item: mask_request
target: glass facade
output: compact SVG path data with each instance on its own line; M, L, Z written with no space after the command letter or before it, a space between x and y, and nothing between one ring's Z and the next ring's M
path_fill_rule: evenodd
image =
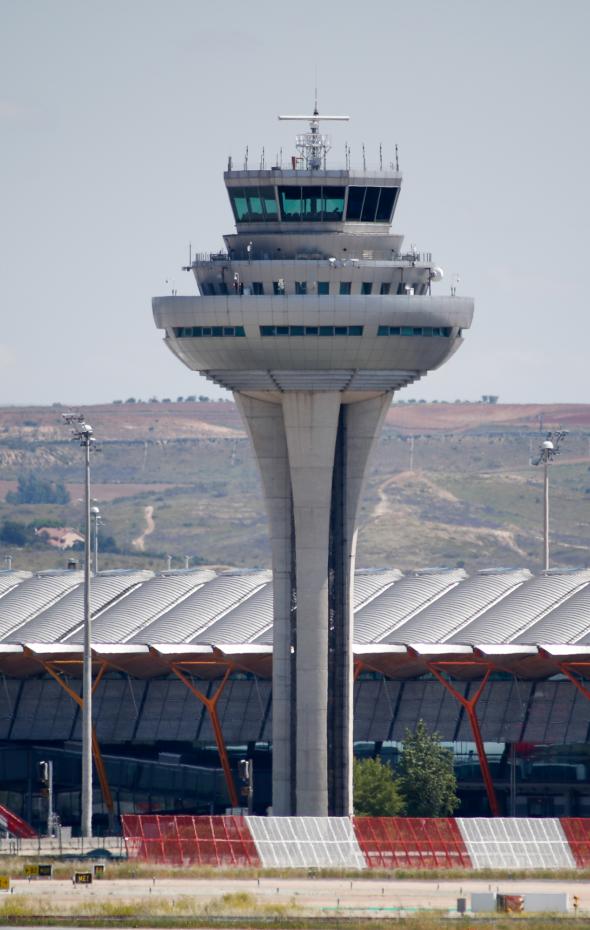
M224 327L218 326L197 326L195 327L175 327L173 331L176 338L195 337L224 337L229 336L234 337L238 336L245 337L245 331L243 326L228 326Z
M345 197L347 193L346 221L390 223L399 189L390 187L366 186L301 185L291 185L265 186L229 187L228 192L236 223L270 222L279 219L289 222L339 222L344 219Z
M380 325L378 329L378 336L423 336L430 337L434 336L441 337L450 337L452 332L451 327L427 327L399 326L392 326Z
M363 325L333 326L324 325L316 326L291 325L287 326L280 326L264 325L260 327L260 335L264 337L269 336L363 336Z
M281 219L285 221L297 222L302 221L308 222L321 221L339 221L343 220L345 187L300 186L290 185L278 187Z
M399 188L390 188L350 186L348 190L348 197L346 217L346 221L375 222L390 222Z
M228 189L231 203L236 222L246 222L273 221L278 218L278 211L274 187L261 187L253 186L241 188L233 187Z

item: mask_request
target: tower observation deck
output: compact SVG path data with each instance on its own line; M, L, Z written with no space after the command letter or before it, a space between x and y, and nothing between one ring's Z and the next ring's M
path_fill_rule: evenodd
M317 111L309 119L309 131L297 137L298 154L286 169L233 170L231 159L224 177L237 231L224 237L226 252L196 256L191 266L200 295L155 297L152 304L157 327L165 331L165 343L184 364L233 392L258 461L270 527L274 589L273 668L273 813L280 815L346 815L352 812L352 594L359 505L368 463L394 392L443 364L458 348L473 316L473 301L467 297L435 295L432 291L443 274L428 255L402 249L403 237L390 231L403 179L398 171L326 167L328 144Z

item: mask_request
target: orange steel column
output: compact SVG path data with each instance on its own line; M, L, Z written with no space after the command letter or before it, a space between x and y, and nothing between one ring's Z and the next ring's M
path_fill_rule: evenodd
M97 736L93 724L92 733L92 747L94 760L104 802L110 815L114 815L114 804ZM50 663L42 662L43 667L76 703L81 710L83 706L83 698L72 689L63 679L60 674L53 669ZM107 669L107 663L102 663L93 683L92 692L94 694ZM63 664L69 664L69 662L64 662Z
M582 681L574 676L572 669L581 668L588 670L590 669L590 662L570 662L566 663L559 663L559 669L570 681L581 694L589 700L590 700L590 689L585 686Z
M226 685L232 670L231 666L227 668L219 686L211 698L207 698L192 682L177 665L173 663L169 666L174 673L200 702L205 706L210 718L221 763L223 770L232 807L239 807L239 800L232 773L228 755L217 710L217 703Z
M484 744L476 713L476 706L490 677L492 669L488 667L481 683L474 696L468 699L463 696L439 671L434 663L427 663L428 668L437 679L466 710L477 750L479 762L491 812L493 816L499 816L500 812L491 774L485 751ZM460 662L437 663L444 668L451 665L466 665L472 663Z

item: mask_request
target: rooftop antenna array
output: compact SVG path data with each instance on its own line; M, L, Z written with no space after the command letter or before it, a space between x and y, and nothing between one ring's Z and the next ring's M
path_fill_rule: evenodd
M316 99L313 115L279 115L278 120L303 121L309 121L309 131L296 135L296 146L299 156L307 170L318 170L325 166L326 156L331 147L329 136L320 133L320 121L348 121L350 117L346 116L333 115L319 116Z
M567 435L567 431L560 430L547 433L545 440L541 443L537 457L532 462L532 466L538 466L542 464L544 469L544 498L543 519L544 529L543 533L544 549L544 571L549 571L549 471L548 467L561 452L561 444Z

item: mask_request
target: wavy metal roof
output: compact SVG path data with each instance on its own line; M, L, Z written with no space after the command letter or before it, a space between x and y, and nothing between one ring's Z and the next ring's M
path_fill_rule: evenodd
M81 628L83 621L83 586L79 585L56 602L35 616L4 638L4 642L34 642L39 643L60 642L68 635ZM130 590L153 577L153 573L148 571L115 571L100 574L92 579L90 590L90 606L92 615L97 614Z
M92 626L92 638L94 643L105 643L126 642L137 632L156 620L192 592L216 577L215 572L208 570L188 570L160 574L140 585L94 620ZM63 638L63 642L83 642L82 630L77 630Z
M81 584L83 577L82 573L77 571L39 573L26 580L0 599L0 641L7 641L7 636L12 632L18 632L30 619L35 617L43 610L63 597L73 588Z
M163 614L154 622L149 624L127 640L131 643L194 643L201 634L226 613L235 608L245 599L251 596L271 579L271 571L236 571L222 573Z
M415 643L443 643L465 626L524 582L533 576L525 570L481 573L466 579L418 613L406 623L396 629L396 639L401 636L402 642L406 634L411 634Z
M360 643L371 643L382 642L389 643L404 642L397 635L397 629L403 625L407 626L409 620L419 611L451 589L467 576L463 570L426 570L415 575L405 577L389 586L383 593L357 612L355 616L355 624L354 641ZM415 637L407 641L416 641Z
M513 642L520 643L562 644L571 643L590 643L590 581L574 594L540 619L515 638Z
M447 642L474 644L492 643L497 644L515 642L516 637L522 642L531 640L521 639L531 627L548 614L553 611L582 586L590 581L590 570L551 572L536 577L519 587L497 604L480 614L478 618L448 639Z
M31 572L8 570L0 571L0 598L23 582L23 581L32 577Z
M428 654L429 644L440 651L490 645L506 651L511 645L525 651L529 645L565 646L590 644L590 570L551 572L533 577L525 570L491 570L469 577L461 570L436 569L405 576L395 570L362 570L355 577L355 646L405 654L405 645L414 645L414 654ZM272 584L270 571L234 571L217 574L207 570L164 573L155 577L149 572L101 572L92 582L93 642L128 650L138 643L173 647L179 645L259 645L267 649L272 642ZM6 644L7 655L18 643L65 644L71 649L81 642L82 573L69 571L21 577L23 573L0 573L0 643Z
M272 644L272 622L273 618L272 603L272 584L269 580L251 596L239 604L235 609L231 609L215 622L204 632L195 637L194 643L204 642L230 644L241 644L255 642L263 642ZM266 633L269 637L264 639Z

